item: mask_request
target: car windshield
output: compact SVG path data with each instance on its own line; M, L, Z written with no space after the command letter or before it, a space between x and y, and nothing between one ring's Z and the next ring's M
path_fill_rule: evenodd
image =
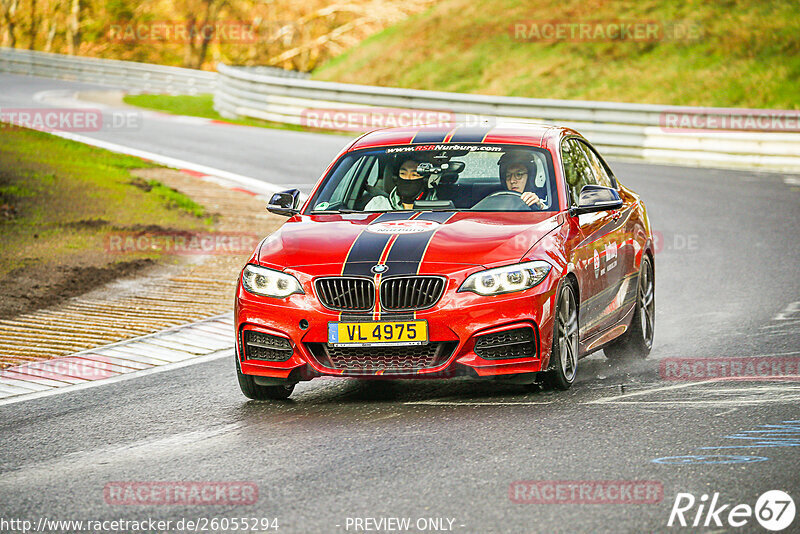
M379 212L398 210L498 211L507 212L548 211L559 210L552 161L549 151L539 148L508 145L478 144L468 145L440 144L436 145L408 145L384 147L351 152L342 156L312 198L307 211L311 213L364 211Z

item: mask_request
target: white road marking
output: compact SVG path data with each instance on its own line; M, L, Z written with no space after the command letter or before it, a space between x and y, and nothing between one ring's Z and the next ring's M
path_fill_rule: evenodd
M16 386L9 384L0 383L0 393L12 395L25 394L29 393L33 390Z
M665 406L680 405L703 406L719 406L734 405L739 406L752 405L769 404L792 403L800 400L800 394L791 397L754 399L709 400L670 401L631 401L616 403L619 404L653 405Z
M772 321L793 320L800 318L800 301L796 302L793 302L789 304L780 312L773 317Z
M152 334L77 353L66 357L40 361L9 368L0 372L0 406L88 388L156 373L233 355L234 338L231 313L197 322L172 328ZM205 328L197 328L208 325L212 328L226 328L231 332L227 339ZM61 368L77 377L58 373ZM82 372L89 376L83 377Z
M703 381L681 383L668 386L663 386L636 391L612 397L598 399L585 403L588 404L602 404L614 402L631 397L666 391L670 391L719 381L717 378Z
M130 360L125 360L117 357L109 356L101 356L98 354L88 354L80 356L81 359L85 359L89 361L94 361L100 363L110 363L129 368L139 370L149 368L152 366L150 365Z
M152 368L118 375L110 378L66 386L58 388L52 388L47 391L43 391L2 399L0 399L0 406L46 397L54 395L82 390L137 378L151 374L168 371L188 366L233 356L233 349L222 351L199 357L174 363L167 364Z
M800 326L800 318L794 318L790 319L784 319L782 323L762 325L761 329L784 329L788 327Z
M765 334L778 336L789 335L800 337L800 300L789 304L771 319L770 323L762 326L761 327Z
M552 401L545 401L539 402L533 401L511 402L467 401L439 401L432 400L428 401L415 401L405 402L402 404L411 405L435 405L448 406L495 406L518 405L543 405L552 404Z
M691 393L695 398L684 399L656 398L657 400L629 399L634 396L668 394L682 388L674 387L652 388L619 396L591 401L585 404L612 404L659 405L738 406L768 404L786 404L800 401L800 385L791 384L779 385L727 386L732 382L724 379L714 379L705 381L680 384L683 388L716 383L727 387L701 389Z
M119 350L109 348L107 349L101 349L93 351L103 357L110 355L125 361L137 362L151 366L155 366L167 364L171 362L162 358L157 358L152 355L145 356L140 354L133 354Z

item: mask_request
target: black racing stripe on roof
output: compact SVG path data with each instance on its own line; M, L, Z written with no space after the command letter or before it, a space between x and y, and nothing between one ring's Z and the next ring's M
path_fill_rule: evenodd
M472 126L466 127L457 128L448 142L453 143L464 143L471 142L478 143L483 142L484 139L493 127L488 127L484 126L476 127Z
M429 143L442 143L446 137L449 132L445 131L437 130L439 131L419 131L414 137L411 142L411 144Z

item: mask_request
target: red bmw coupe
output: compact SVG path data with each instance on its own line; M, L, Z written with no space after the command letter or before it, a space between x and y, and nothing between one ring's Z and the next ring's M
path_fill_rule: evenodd
M580 358L602 348L609 358L646 357L651 349L654 330L654 241L643 200L617 180L607 163L591 144L574 130L544 125L438 128L399 128L373 131L351 142L335 159L301 207L299 190L274 194L267 210L290 218L280 229L262 240L241 272L235 301L236 363L240 388L249 399L288 398L297 382L323 376L412 378L461 376L494 377L522 384L544 383L561 390L573 385Z

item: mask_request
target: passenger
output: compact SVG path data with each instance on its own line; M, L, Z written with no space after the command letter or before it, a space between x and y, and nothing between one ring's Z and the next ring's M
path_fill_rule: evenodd
M407 159L402 161L398 169L396 187L392 189L388 197L382 196L377 196L371 199L365 206L364 211L381 211L407 209L413 209L414 202L418 200L436 200L435 190L428 187L428 179L419 174L416 169L421 161L413 159Z
M529 206L535 205L541 209L547 209L546 199L547 193L543 187L536 187L537 170L544 177L544 169L537 163L532 154L524 151L513 151L505 154L498 161L501 183L507 190L516 192L521 194L521 199Z

